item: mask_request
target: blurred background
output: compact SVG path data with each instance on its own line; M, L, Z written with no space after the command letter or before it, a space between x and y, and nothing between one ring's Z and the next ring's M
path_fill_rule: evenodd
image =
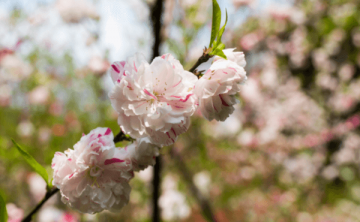
M173 148L162 148L163 166L159 204L163 221L206 221L202 215L201 205L207 202L218 221L270 222L275 221L317 222L360 221L360 30L360 3L356 0L218 0L223 13L227 9L230 18L222 40L227 47L246 52L248 80L237 97L240 101L233 115L224 122L208 122L198 114L193 117L190 130L181 136ZM0 192L6 199L10 222L20 221L45 195L45 184L40 176L35 175L11 143L12 137L51 173L50 165L55 151L63 151L73 146L83 134L99 126L111 128L115 134L120 131L116 121L117 114L112 108L107 95L113 84L106 70L112 62L123 60L137 52L142 52L150 61L153 41L149 7L153 4L153 0L0 0ZM172 53L189 70L209 43L211 28L211 0L164 0L161 53ZM131 182L132 190L130 202L118 215L106 212L95 215L80 214L62 204L58 196L52 197L37 215L35 221L46 222L103 221L151 221L152 169L148 168L135 176ZM194 189L202 198L201 202L194 193Z

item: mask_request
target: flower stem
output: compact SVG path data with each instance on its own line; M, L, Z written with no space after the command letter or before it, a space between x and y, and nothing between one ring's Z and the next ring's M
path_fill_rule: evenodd
M39 210L46 201L56 193L60 190L58 188L54 188L52 189L47 191L44 198L43 199L27 216L21 221L24 222L30 222L32 220L32 216Z

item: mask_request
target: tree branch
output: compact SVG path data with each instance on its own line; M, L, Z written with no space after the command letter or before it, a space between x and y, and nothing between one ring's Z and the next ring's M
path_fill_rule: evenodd
M152 220L153 222L157 222L160 221L161 216L160 214L161 212L159 207L158 202L160 196L161 178L162 159L161 156L157 156L156 159L156 164L154 165L153 172L153 181L152 179L153 195L152 203L153 209Z
M126 135L122 132L124 131L120 131L114 138L113 142L114 140L114 144L115 143L126 140L127 141L133 141L133 139L131 138L126 137Z
M161 30L162 23L161 21L163 9L163 0L157 0L151 8L151 18L153 29L154 40L153 49L152 59L159 56L160 54L160 46L162 41ZM152 184L153 190L152 207L153 205L152 217L152 221L155 222L159 222L160 220L160 209L158 205L158 201L160 196L160 186L161 182L160 178L161 172L161 157L159 156L157 157L156 158L156 163L153 169L153 179Z
M39 210L46 201L56 193L60 190L58 188L54 188L52 189L47 191L44 198L43 199L28 215L29 216L27 216L21 221L24 222L30 222L32 220L32 216Z
M189 71L193 73L194 73L197 67L201 64L208 61L212 56L205 52L205 49L203 54L197 61Z

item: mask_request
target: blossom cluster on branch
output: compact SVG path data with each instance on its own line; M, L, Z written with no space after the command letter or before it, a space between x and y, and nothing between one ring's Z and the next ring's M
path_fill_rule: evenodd
M246 73L244 69L246 64L243 52L234 52L234 48L222 50L228 59L216 56L211 66L200 79L191 72L185 71L181 63L170 54L166 54L156 58L149 64L141 54L137 54L126 61L116 62L111 65L110 71L111 77L115 85L109 95L113 108L118 112L118 123L122 132L134 138L134 142L124 148L116 147L112 131L108 128L96 128L87 135L83 134L80 141L74 145L73 149L69 149L63 153L56 152L52 162L53 176L53 185L60 189L63 202L81 212L88 213L97 213L103 210L118 211L128 203L131 189L129 182L134 177L134 171L139 171L154 165L160 147L173 144L181 133L185 133L190 127L190 118L198 108L206 119L224 121L234 110L234 106L237 102L235 96L240 90L240 86L246 79Z

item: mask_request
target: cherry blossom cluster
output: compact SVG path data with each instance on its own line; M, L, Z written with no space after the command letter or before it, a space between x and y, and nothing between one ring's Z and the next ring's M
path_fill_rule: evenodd
M246 80L246 74L244 67L246 64L243 52L233 52L234 49L226 49L224 52L228 59L224 59L216 56L212 65L203 76L199 79L193 74L183 69L182 65L172 55L168 54L155 58L150 65L146 61L142 56L138 54L130 58L126 61L116 62L111 66L111 76L115 84L114 89L109 93L109 97L114 108L118 113L118 123L123 132L134 138L140 138L147 137L154 144L161 146L165 146L173 144L179 135L187 131L190 125L190 117L199 108L201 113L206 119L210 120L214 119L224 121L234 110L233 106L236 102L235 94L240 90L240 84Z
M53 176L53 185L59 188L61 193L62 201L72 207L84 213L95 213L100 212L105 209L112 211L118 211L128 203L131 188L128 181L134 177L134 172L154 164L153 158L158 154L158 148L151 145L147 146L148 141L145 139L139 139L133 144L123 149L116 147L113 141L114 137L110 128L99 128L93 130L87 135L83 135L80 141L74 145L74 149L68 149L64 153L56 152L51 166L54 171ZM142 152L145 146L148 149Z
M129 182L134 177L134 171L139 171L154 165L160 147L173 144L181 133L185 133L190 125L190 118L198 109L205 118L210 121L214 119L224 121L234 110L234 106L237 102L235 96L240 89L240 85L246 80L246 73L244 69L246 64L243 52L234 52L234 48L223 50L228 59L215 56L213 63L200 79L192 73L185 70L179 61L169 54L155 58L150 65L141 54L137 54L126 61L116 62L112 64L110 71L111 77L115 85L109 95L112 106L118 112L118 123L123 133L127 134L135 139L133 143L124 148L115 147L113 132L108 128L96 128L87 135L83 134L80 141L74 145L73 149L69 149L63 153L56 152L52 162L53 173L53 185L60 189L63 202L81 212L88 213L97 213L103 210L118 211L128 203L131 189Z

